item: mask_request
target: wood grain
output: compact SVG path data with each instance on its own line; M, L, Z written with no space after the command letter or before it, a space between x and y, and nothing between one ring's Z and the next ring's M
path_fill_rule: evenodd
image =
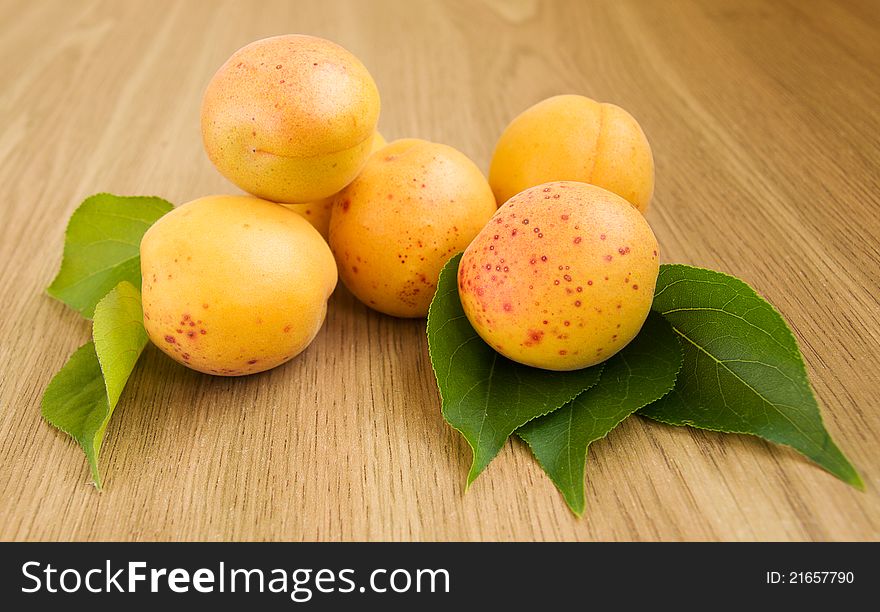
M880 368L880 6L875 2L774 1L479 2L299 2L45 1L3 0L0 8L0 302L0 538L18 540L769 540L880 540ZM341 288L334 295L325 328L303 356L273 371L241 379L215 379L186 370L150 347L136 370L108 431L102 457L107 490L99 495L89 483L85 460L73 441L40 420L39 401L47 381L89 334L88 323L42 292L58 268L66 219L90 193L157 194L179 203L207 194L236 191L211 166L201 148L197 108L207 80L231 52L253 39L284 32L307 32L336 40L363 58L384 96L380 128L388 138L416 136L454 145L486 169L495 140L512 116L547 95L574 92L623 105L640 120L653 146L657 169L656 195L649 217L667 260L696 264L742 276L780 308L798 336L829 429L865 477L867 492L858 493L790 451L748 437L720 435L629 419L589 453L587 518L575 520L523 444L513 441L465 495L469 448L442 420L421 321L396 320L368 311Z

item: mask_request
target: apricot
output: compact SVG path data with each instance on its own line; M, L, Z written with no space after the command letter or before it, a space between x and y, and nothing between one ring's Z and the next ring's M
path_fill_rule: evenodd
M373 309L396 317L422 317L426 315L442 268L448 259L465 248L496 211L496 204L490 188L482 173L470 159L452 147L417 139L404 139L392 142L371 156L359 176L334 198L330 224L330 246L336 258L342 281L357 298Z
M464 312L477 333L502 355L520 363L550 370L574 370L597 364L618 352L639 332L649 312L659 269L659 249L655 236L642 214L626 200L600 187L576 182L552 182L525 190L506 202L465 251L458 270L459 293Z
M330 214L334 195L317 201L299 204L283 204L284 206L302 216L317 229L327 241L329 234L329 230ZM379 132L375 132L372 141L371 153L385 146L387 142Z
M244 375L270 369L296 356L308 346L321 327L326 313L326 303L337 282L336 266L327 244L313 227L300 216L276 204L248 196L210 196L191 201L166 214L146 232L140 244L144 325L152 342L177 362L204 373L228 376Z
M298 203L315 201L332 195L353 180L369 155L380 110L380 99L375 83L365 67L354 55L335 43L316 37L300 35L286 35L258 40L237 51L221 66L208 85L202 102L201 121L204 145L209 158L223 175L245 191L273 202Z
M638 122L623 109L612 104L600 103L580 95L560 95L543 100L521 113L505 129L497 144L490 164L489 181L500 205L519 192L536 185L552 181L576 181L597 185L615 193L632 203L643 213L647 211L654 189L654 165L650 146Z

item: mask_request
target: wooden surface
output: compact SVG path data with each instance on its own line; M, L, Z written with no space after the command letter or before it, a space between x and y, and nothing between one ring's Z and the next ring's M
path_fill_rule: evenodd
M152 2L1 0L0 5L0 373L0 539L557 540L880 540L880 367L880 6L875 2L739 1L511 2L385 2ZM442 419L421 321L396 320L368 311L340 287L333 298L325 327L305 354L274 371L241 379L212 378L184 369L150 346L136 369L107 433L101 459L107 488L101 495L90 485L84 456L72 441L40 420L39 403L45 384L89 334L88 322L42 292L58 268L66 219L83 198L95 192L160 195L178 204L209 193L237 191L212 168L201 147L198 112L201 94L212 73L235 49L254 39L292 31L329 37L355 52L372 71L383 97L380 129L389 138L416 136L454 145L486 169L495 140L512 116L545 96L571 92L617 103L637 116L653 145L657 171L656 195L649 216L665 259L720 269L745 278L785 314L800 342L829 429L863 475L868 491L858 493L790 451L748 437L726 436L630 419L589 452L587 517L576 520L522 443L512 441L466 494L462 489L471 454L466 444Z

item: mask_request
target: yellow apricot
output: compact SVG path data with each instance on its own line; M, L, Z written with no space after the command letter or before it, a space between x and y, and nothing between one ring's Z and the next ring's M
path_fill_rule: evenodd
M620 350L636 336L649 313L659 269L659 246L644 216L630 203L605 189L579 182L553 182L527 189L508 200L467 248L461 260L458 275L460 297L465 314L479 335L501 354L519 363L551 370L574 370L600 363Z
M144 325L152 342L176 361L201 372L229 376L249 374L270 369L293 358L308 346L324 322L327 301L337 282L336 266L328 246L314 228L300 216L276 204L248 196L210 196L191 201L166 214L146 232L140 244Z
M512 196L530 187L552 181L576 181L597 185L615 193L632 203L644 214L647 210L654 191L654 165L649 143L637 121L623 109L612 104L600 103L580 95L560 95L543 100L521 113L505 129L496 146L490 165L489 181L500 205Z
M317 201L299 204L281 204L302 216L317 229L324 239L327 240L329 235L329 228L330 216L334 195ZM387 142L379 132L375 132L372 141L371 153L385 146Z
M452 147L417 139L404 139L392 142L371 156L359 176L334 198L330 224L330 245L336 258L342 281L356 297L373 309L397 317L424 317L434 293L441 268L451 256L463 250L491 217L497 207L487 180L471 160Z
M203 98L201 120L204 145L210 159L224 176L247 192L274 202L297 203L318 200L332 195L353 180L369 155L380 109L379 94L371 75L357 58L339 45L317 37L298 35L286 35L258 40L235 52L211 79Z

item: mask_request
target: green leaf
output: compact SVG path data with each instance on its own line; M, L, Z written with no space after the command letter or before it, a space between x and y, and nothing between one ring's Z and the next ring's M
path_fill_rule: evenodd
M779 313L743 281L718 272L681 265L663 265L658 279L653 308L667 319L679 338L684 354L683 366L674 390L639 413L672 425L685 425L717 431L757 435L767 440L792 447L845 482L862 489L863 485L857 472L834 443L825 428L794 336Z
M43 396L42 405L42 416L51 424L72 436L82 447L88 460L95 485L102 489L98 461L104 433L124 387L148 339L143 325L140 295L137 289L126 281L122 281L98 303L95 309L93 328L93 340L79 348L50 382Z
M172 204L158 197L127 197L102 193L86 198L72 215L67 226L62 266L47 290L50 295L77 310L86 318L92 318L96 304L121 281L127 281L136 287L141 286L139 251L141 237L153 223L173 208Z
M529 421L557 409L597 382L601 372L600 366L569 372L557 372L524 366L505 358L484 342L473 329L463 311L458 294L457 272L461 254L450 260L442 270L435 295L430 307L427 326L429 352L441 395L443 417L464 436L473 450L473 462L467 478L467 486L473 481L497 454L514 431Z
M682 363L682 351L670 325L659 314L651 313L637 336L626 347L606 361L598 384L580 394L571 402L558 410L530 422L517 430L517 434L527 442L538 461L562 494L567 504L576 515L581 516L585 508L584 477L587 450L591 443L604 437L621 422L637 410L662 397L672 389Z
M96 351L103 373L108 398L111 405L115 406L136 363L149 338L143 324L143 315L140 292L128 282L122 281L97 304L93 325L93 339Z

